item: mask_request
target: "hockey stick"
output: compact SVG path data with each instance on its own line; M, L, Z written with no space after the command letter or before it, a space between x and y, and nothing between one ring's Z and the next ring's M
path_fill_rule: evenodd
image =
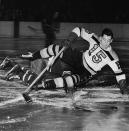
M22 94L24 98L27 103L32 102L32 100L30 96L29 95L29 94L32 90L33 86L37 83L35 82L39 82L38 81L43 75L46 71L48 71L56 60L67 47L63 47L59 52L52 60L53 61L49 61L51 62L46 66L47 67L43 69L43 70L31 84Z

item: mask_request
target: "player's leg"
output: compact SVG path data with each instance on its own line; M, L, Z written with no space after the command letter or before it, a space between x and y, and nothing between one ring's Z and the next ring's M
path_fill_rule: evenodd
M42 90L40 89L47 90L55 90L61 88L65 90L67 92L72 89L76 89L75 88L76 83L80 82L80 76L76 74L69 74L68 72L64 74L62 75L64 76L56 78L44 81L42 81L42 84L38 85L37 90Z
M19 74L21 79L24 83L24 84L28 86L29 85L36 79L37 75L37 74L31 71L31 70L24 67L20 68L22 69L22 73L21 71L20 74Z

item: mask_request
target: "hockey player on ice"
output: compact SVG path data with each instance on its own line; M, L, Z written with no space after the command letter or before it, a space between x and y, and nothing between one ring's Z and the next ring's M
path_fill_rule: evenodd
M51 90L59 88L64 88L66 92L70 89L76 87L75 85L81 81L85 78L94 77L94 75L98 74L105 66L109 66L114 73L116 78L117 83L121 93L124 94L128 94L129 92L129 88L126 83L126 76L124 72L123 72L119 63L119 59L117 55L113 49L112 50L111 44L113 40L113 33L111 29L105 28L102 32L101 36L97 36L95 33L91 33L85 29L83 28L75 27L64 42L64 46L68 46L68 47L60 56L60 60L67 64L69 66L69 70L65 71L64 71L63 75L56 78L50 80L42 81L41 85L38 85L37 89L44 89ZM49 46L34 53L27 55L23 55L22 58L29 57L34 60L36 59L43 58L41 59L49 58L56 55L63 47L59 45L54 44ZM70 43L77 39L79 37L80 37L85 40L89 43L89 49L82 52L79 51L71 48Z

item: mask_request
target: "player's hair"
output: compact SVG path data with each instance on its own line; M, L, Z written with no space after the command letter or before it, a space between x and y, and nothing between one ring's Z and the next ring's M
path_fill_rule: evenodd
M113 38L113 33L111 29L107 28L106 28L104 29L103 29L102 33L102 37L105 33L105 35L110 36L111 36L112 40Z

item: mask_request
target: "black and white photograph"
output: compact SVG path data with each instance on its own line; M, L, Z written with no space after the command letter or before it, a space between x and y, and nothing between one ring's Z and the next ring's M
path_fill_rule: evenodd
M0 0L0 131L129 131L129 7L127 1L110 1L77 0Z

